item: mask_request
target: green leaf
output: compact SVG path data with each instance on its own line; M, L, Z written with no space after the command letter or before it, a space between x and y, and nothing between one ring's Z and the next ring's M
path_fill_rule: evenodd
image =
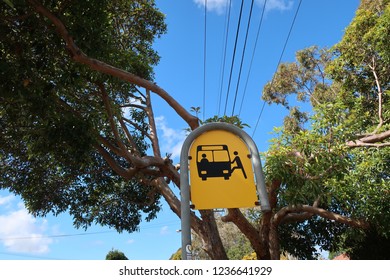
M10 0L3 0L4 2L12 8L14 8L13 2Z

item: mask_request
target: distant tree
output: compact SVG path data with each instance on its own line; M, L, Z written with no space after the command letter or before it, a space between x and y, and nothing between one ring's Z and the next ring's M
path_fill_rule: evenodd
M209 123L214 122L223 122L233 124L238 127L242 129L250 126L247 124L242 122L242 121L237 115L233 116L228 116L224 115L226 116L214 116L205 120L206 121L201 121L201 124Z
M225 222L223 221L224 217L222 212L215 213L215 217L222 242L228 258L232 260L241 260L244 256L253 252L253 248L251 246L249 241L241 231L233 223ZM193 254L195 259L209 259L209 257L202 249L202 241L200 237L195 233L193 233ZM245 215L248 212L243 209L242 211ZM246 216L249 221L250 217Z
M174 253L173 253L169 259L170 260L181 260L182 258L181 253L182 255L181 251L181 248L180 248Z
M108 260L128 260L128 259L123 252L120 251L115 249L111 249L113 250L110 250L107 254L105 259Z

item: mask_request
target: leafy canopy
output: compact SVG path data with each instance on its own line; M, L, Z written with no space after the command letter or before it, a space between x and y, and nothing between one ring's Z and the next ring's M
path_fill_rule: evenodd
M276 130L277 137L273 141L271 148L265 154L266 159L265 171L269 182L280 180L282 185L277 191L278 200L276 207L281 211L289 206L310 205L324 209L330 213L346 216L355 221L366 221L371 229L366 231L366 227L359 223L353 225L359 230L352 230L344 223L335 223L321 217L301 215L303 220L289 218L284 220L279 228L279 235L282 248L292 254L301 258L312 258L316 244L327 250L347 249L351 246L359 246L350 240L364 239L365 235L386 241L390 233L390 185L389 181L390 159L390 108L389 104L390 92L390 50L388 46L390 30L390 1L363 1L342 40L330 50L313 47L297 52L296 62L282 64L272 80L264 87L263 99L271 103L281 104L291 112L286 118L283 127ZM311 114L301 108L308 108L308 102L311 107Z
M128 259L124 253L116 249L111 249L107 254L105 259L108 260L128 260Z
M72 61L62 40L51 23L33 9L33 5L40 5L35 1L16 1L0 1L0 122L0 187L20 195L31 212L37 215L44 215L50 212L57 214L68 210L73 217L75 225L86 227L93 223L111 226L119 230L135 231L142 218L142 213L146 213L146 219L153 219L160 208L159 203L160 196L152 186L141 186L136 179L126 180L115 173L103 158L99 139L104 136L107 141L114 141L110 128L110 115L125 115L141 128L145 128L145 113L133 108L125 111L118 105L136 97L137 88L133 85L99 73ZM109 1L48 1L42 1L43 6L54 14L65 24L74 41L88 56L99 59L149 80L153 78L153 66L159 62L159 55L151 48L155 38L166 32L164 16L155 6L154 1L129 0ZM144 155L148 145L143 136L133 128L129 127L133 140L128 149L135 149ZM128 166L119 156L107 151L112 157Z

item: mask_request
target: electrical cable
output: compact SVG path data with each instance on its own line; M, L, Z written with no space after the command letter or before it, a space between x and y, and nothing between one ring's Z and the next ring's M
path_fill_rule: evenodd
M71 237L76 236L95 235L100 234L113 233L118 231L111 230L109 231L105 231L86 233L68 234L55 235L39 236L30 236L18 237L14 237L0 238L0 241L15 240L43 239L54 238Z
M44 257L31 255L19 254L3 252L0 252L0 255L5 255L17 257L24 259L23 260L27 259L31 259L48 260L64 260L62 259L56 258Z
M287 44L291 34L293 28L302 2L302 0L300 0L292 22L286 39L284 45L281 55L280 55L278 63L276 67L275 72L276 73L278 69L285 51ZM263 103L262 108L258 117L257 120L256 124L253 131L252 136L253 137L256 131L260 120L265 106L265 101L263 101ZM271 81L271 87L272 87L274 80L275 75L274 75Z
M6 237L0 238L0 241L18 240L41 239L56 238L71 237L80 236L93 235L97 235L111 233L118 233L118 231L114 230L109 230L105 231L87 232L82 233L66 234L53 235L33 236L28 236L10 237ZM171 221L167 221L150 225L142 226L141 229L144 230L150 229L159 228L162 226L168 226L176 225L178 224L177 220L169 220Z
M254 59L257 47L260 31L261 29L264 16L265 9L267 2L267 0L265 0L263 6L260 20L257 32L256 38L252 55L249 68L247 77L244 89L243 94L241 101L240 107L238 115L239 117L241 114L242 108L245 97L249 79L251 72Z
M243 63L246 50L247 41L249 32L252 14L253 8L254 0L252 0L251 3L250 11L248 21L246 33L244 43L241 59L240 67L238 77L235 94L233 105L232 112L231 116L235 115L234 114L235 107L239 88L242 70Z
M230 89L232 75L234 64L237 45L239 34L240 27L241 23L242 13L243 8L244 0L241 1L241 6L240 11L238 23L236 35L234 48L232 60L229 79L227 93L226 98L224 111L224 115L226 115L227 105L229 97L229 93Z
M220 114L221 105L222 101L222 95L224 76L226 60L227 46L228 37L229 31L228 33L230 23L231 5L231 0L229 2L229 5L227 6L228 12L226 13L225 24L224 36L225 38L224 46L223 47L224 49L223 54L224 52L223 58L221 64L221 73L220 77L221 77L219 97L218 107L217 112L217 116L221 115Z

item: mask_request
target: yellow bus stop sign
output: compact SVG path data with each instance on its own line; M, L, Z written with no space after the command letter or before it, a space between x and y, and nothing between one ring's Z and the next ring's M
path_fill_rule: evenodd
M236 208L253 207L257 205L258 199L256 191L256 185L253 170L250 151L244 141L238 136L229 131L221 130L212 130L203 133L194 140L189 150L190 196L191 201L195 209Z

